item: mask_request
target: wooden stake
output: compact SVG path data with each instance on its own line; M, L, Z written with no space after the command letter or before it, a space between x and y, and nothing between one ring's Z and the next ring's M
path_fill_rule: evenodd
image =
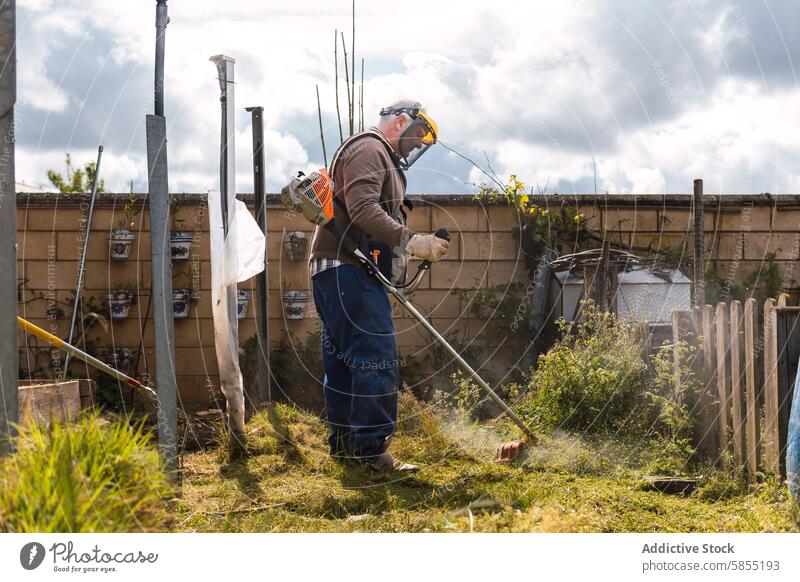
M352 115L353 111L352 106L350 88L350 80L345 40L342 31L341 37L343 48L344 67L346 78L345 80L346 84L346 92L348 100L349 124L350 135L353 136L353 122Z
M337 117L338 126L340 137L340 144L343 143L343 134L341 124L338 83L338 31L335 30L334 38L335 52L334 50L335 62L335 97Z
M764 421L764 460L765 470L771 472L780 480L780 470L778 424L779 399L778 394L778 358L776 301L770 297L764 304L764 406L765 410Z
M350 134L354 135L355 109L355 61L356 57L355 50L355 0L352 0L352 24L351 67L352 68L351 75L352 80L351 91L350 127Z
M757 378L757 356L756 339L760 337L758 328L757 303L756 298L749 298L745 303L744 312L745 352L745 385L746 407L746 419L747 473L749 482L755 482L760 463L760 425L759 392L756 384Z
M322 147L325 167L327 168L328 165L327 160L326 148L325 144L323 128L321 112L321 108L319 92L318 85L316 85L316 90L318 106L318 112L319 124L320 136Z
M721 302L717 304L715 316L716 322L716 363L718 399L718 432L720 447L720 454L729 449L730 443L730 369L728 364L730 327L728 321L728 309L725 303Z
M363 107L364 87L364 60L362 57L361 62L361 83L359 99L360 119L359 127L360 131L364 131L364 111Z
M737 468L744 468L746 459L745 452L745 419L743 403L744 387L742 364L743 360L741 339L742 333L742 323L741 319L742 305L740 301L734 299L730 306L730 344L731 414L734 460Z

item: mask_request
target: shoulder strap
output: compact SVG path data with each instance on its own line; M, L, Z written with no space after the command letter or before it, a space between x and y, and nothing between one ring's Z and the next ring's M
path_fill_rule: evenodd
M344 150L353 143L365 137L374 137L381 141L386 148L392 160L396 160L396 154L384 136L377 130L371 128L349 137L339 146L334 154L330 167L329 175L333 181L333 177L335 168ZM398 166L404 179L405 179L402 169Z

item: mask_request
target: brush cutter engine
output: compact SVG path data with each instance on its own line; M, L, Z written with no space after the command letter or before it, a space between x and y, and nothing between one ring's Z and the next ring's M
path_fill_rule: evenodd
M285 207L294 212L298 212L311 222L328 230L340 240L345 251L354 255L373 276L378 269L375 258L366 255L356 248L355 243L342 233L334 221L333 184L326 169L319 169L306 176L301 170L282 190L282 200ZM409 282L393 286L396 290L410 297L421 282L424 273L430 269L431 265L430 261L422 261L413 279ZM449 232L442 226L435 234L439 238L450 240Z
M333 218L333 189L330 177L326 169L320 169L307 176L301 171L282 190L282 201L287 208L299 212L309 221L320 226L326 226Z

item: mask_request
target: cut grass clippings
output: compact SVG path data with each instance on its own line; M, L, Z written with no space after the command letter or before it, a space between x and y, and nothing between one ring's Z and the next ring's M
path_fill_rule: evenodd
M493 463L495 445L511 434L496 427L443 418L406 394L401 399L401 424L391 449L399 459L420 464L423 470L416 475L378 474L362 466L336 463L327 454L325 424L317 417L283 404L254 415L248 425L249 456L231 463L219 449L185 454L182 497L176 502L173 531L272 532L338 532L359 531L392 532L724 532L799 531L793 507L783 488L767 482L750 488L736 476L715 470L702 478L700 487L689 496L666 495L642 486L647 466L658 460L657 446L640 442L591 442L561 435L546 438L520 464Z

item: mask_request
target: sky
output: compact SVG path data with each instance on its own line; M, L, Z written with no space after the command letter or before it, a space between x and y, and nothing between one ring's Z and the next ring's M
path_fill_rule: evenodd
M363 109L368 127L377 121L379 108L404 97L419 100L438 123L442 142L505 181L513 173L530 188L549 193L690 193L694 178L704 178L706 193L800 193L800 0L680 1L601 0L581 1L430 0L422 5L359 0L356 4L356 75L360 80L360 59L365 60ZM219 187L220 94L212 55L225 54L236 59L236 171L238 192L253 192L250 105L265 107L267 191L278 191L296 171L322 167L315 86L319 86L328 158L339 144L334 91L334 32L344 30L350 54L351 1L169 0L165 81L170 191L202 192ZM155 0L17 0L18 78L16 180L48 189L47 169L63 170L66 151L80 164L96 159L97 145L104 145L101 173L110 191L146 191L145 115L152 113L155 40ZM440 145L427 152L409 171L409 193L470 193L488 179L476 166ZM347 112L343 73L340 69L340 108Z

